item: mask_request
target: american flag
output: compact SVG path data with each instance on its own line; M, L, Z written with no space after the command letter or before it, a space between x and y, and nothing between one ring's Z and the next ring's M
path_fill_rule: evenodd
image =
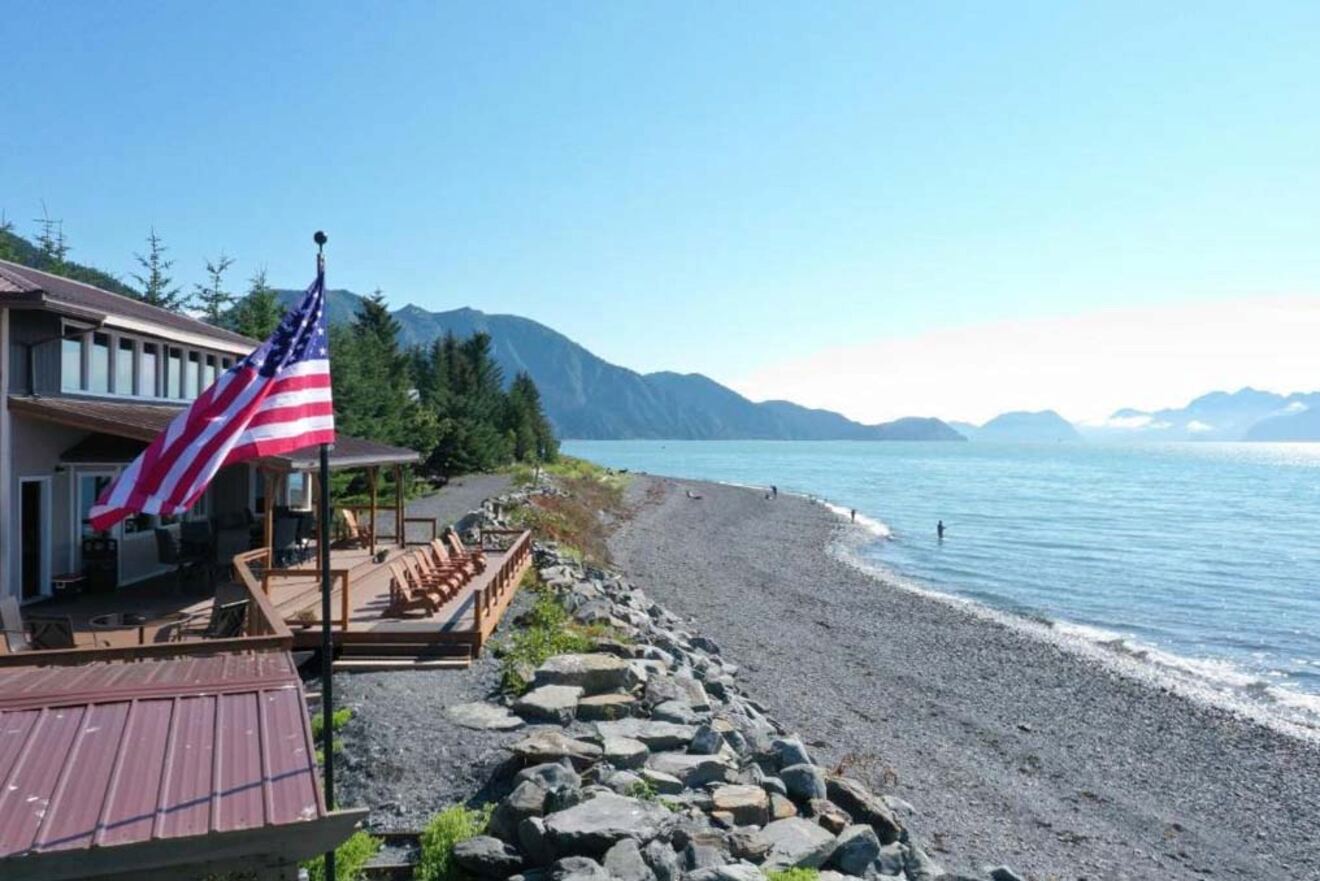
M224 373L166 428L101 495L89 513L92 528L104 531L134 513L176 514L192 507L221 467L254 458L275 455L335 440L324 294L324 267L318 258L318 275L297 307L288 312L270 339Z

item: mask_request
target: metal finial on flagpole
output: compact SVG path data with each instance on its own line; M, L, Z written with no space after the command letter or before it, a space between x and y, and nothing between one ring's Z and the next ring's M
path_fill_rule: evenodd
M322 744L325 800L328 811L335 809L334 788L333 675L333 649L331 615L331 594L330 517L329 444L321 443L319 459L318 550L321 575L322 662ZM323 231L317 230L312 238L318 247L317 256L318 273L324 273L323 248L328 239ZM336 879L335 853L333 847L324 855L326 879Z

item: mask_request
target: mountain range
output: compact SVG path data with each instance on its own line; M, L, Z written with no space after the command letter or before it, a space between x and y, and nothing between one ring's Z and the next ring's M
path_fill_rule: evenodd
M437 313L410 304L391 313L400 325L399 340L405 346L426 346L449 331L461 337L480 331L490 334L494 356L508 378L526 370L540 388L548 415L563 438L586 439L946 440L951 441L1058 443L1084 441L1320 441L1320 392L1280 394L1248 388L1207 393L1182 407L1147 411L1124 407L1101 422L1072 424L1053 410L1006 412L981 425L912 417L874 425L861 424L832 411L813 409L786 401L754 402L703 375L666 372L642 374L603 360L569 338L538 322L512 315L489 314L466 307ZM353 321L362 298L351 291L339 289L327 292L329 318L333 324ZM278 293L286 305L295 302L302 292L284 289Z
M399 339L404 346L426 346L450 331L461 338L480 331L490 335L494 357L508 379L525 370L537 384L547 413L561 437L582 439L948 440L961 441L966 439L939 419L910 417L875 425L860 424L832 411L812 409L786 401L754 402L703 375L666 372L642 374L607 362L565 336L533 320L511 315L488 314L468 307L436 313L409 304L391 313L400 326ZM349 290L327 291L327 313L331 323L348 323L356 315L361 298ZM286 306L296 302L303 292L285 289L278 292Z

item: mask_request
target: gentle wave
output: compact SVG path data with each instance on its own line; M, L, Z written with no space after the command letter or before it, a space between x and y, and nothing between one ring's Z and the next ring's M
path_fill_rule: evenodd
M1320 696L1270 682L1224 659L1188 657L1165 651L1125 634L1103 628L1040 616L1006 611L982 601L933 589L863 556L858 552L871 544L874 531L862 525L860 512L856 530L845 530L834 545L836 557L885 584L933 599L1101 664L1108 669L1135 680L1229 712L1288 735L1320 744ZM845 521L850 521L850 510L824 501L820 503Z

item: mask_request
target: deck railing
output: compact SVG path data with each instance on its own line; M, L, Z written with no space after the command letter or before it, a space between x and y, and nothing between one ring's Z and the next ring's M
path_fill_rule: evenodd
M505 607L512 598L525 563L531 555L531 532L516 530L482 530L481 543L484 549L487 545L488 537L493 542L508 541L494 577L473 596L474 628L474 651L479 652L483 644L497 625Z
M259 596L271 615L289 633L288 626L269 601L271 580L277 578L295 578L314 579L319 587L321 574L320 568L291 568L270 566L271 552L269 548L261 548L234 556L234 568L240 579L251 592ZM338 582L340 613L338 618L332 618L331 623L346 633L350 620L350 569L332 568L330 572L332 583ZM296 623L320 626L320 617L311 617ZM255 563L259 568L259 573L252 570Z
M192 638L123 646L93 646L8 653L0 653L0 667L36 665L68 665L98 662L166 658L223 652L291 649L293 642L292 633L258 586L244 576L245 569L236 565L240 584L244 589L248 603L241 636L214 639ZM123 595L123 611L132 611L136 603L130 591Z

